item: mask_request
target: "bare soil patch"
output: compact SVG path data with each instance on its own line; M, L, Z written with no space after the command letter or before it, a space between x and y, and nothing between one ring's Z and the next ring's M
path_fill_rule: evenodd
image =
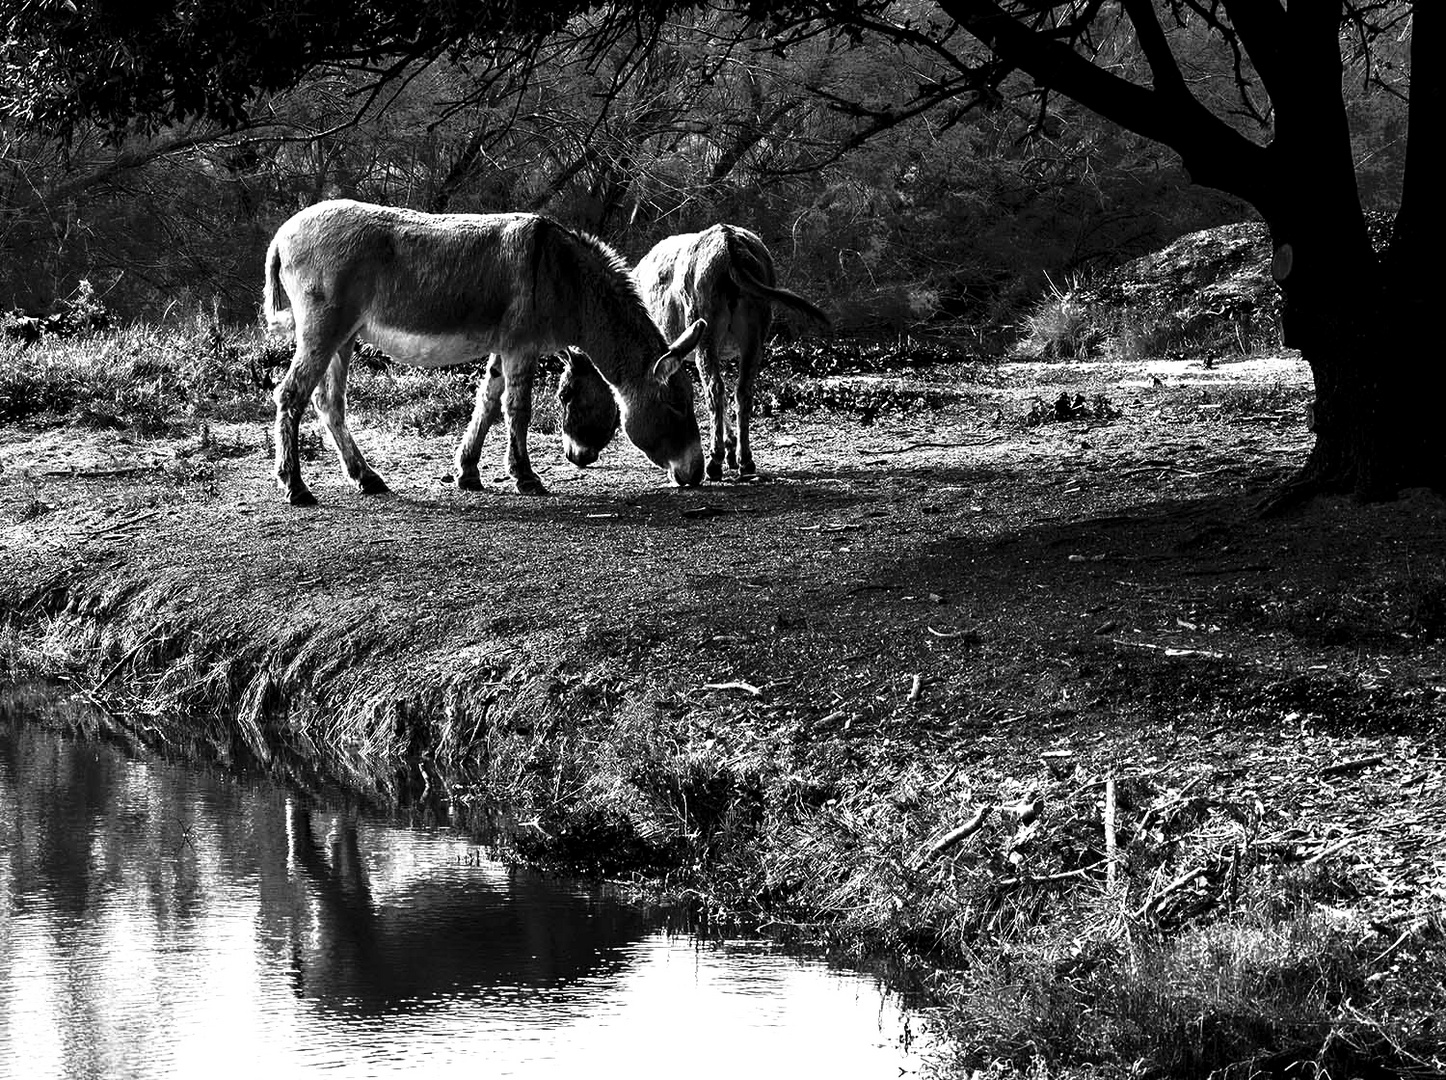
M307 782L327 778L427 806L451 821L509 825L523 856L614 875L641 875L717 911L755 911L779 924L926 957L936 992L964 994L953 964L968 940L1026 941L1053 917L1075 919L1040 952L1063 985L1085 987L1102 942L1216 926L1285 874L1301 911L1329 910L1375 968L1357 964L1344 990L1358 1005L1423 957L1445 889L1446 534L1441 496L1416 490L1385 506L1324 498L1283 517L1260 518L1253 505L1306 455L1309 372L1290 354L1217 362L931 365L901 374L841 375L783 387L754 430L760 478L678 491L626 443L586 471L567 464L553 435L534 434L533 460L551 495L527 499L500 476L492 491L460 493L446 483L453 437L409 435L362 411L353 430L393 495L363 496L343 484L330 449L313 437L305 471L321 506L294 510L274 491L263 423L223 424L174 440L57 428L0 430L0 591L12 677L59 675L101 704L113 730L148 743L265 763ZM1285 1023L1227 1053L1320 1052L1316 1029L1294 1042ZM1026 1060L1031 1032L1015 1046L976 1010L997 1059ZM997 808L968 836L930 855L941 836L984 806Z

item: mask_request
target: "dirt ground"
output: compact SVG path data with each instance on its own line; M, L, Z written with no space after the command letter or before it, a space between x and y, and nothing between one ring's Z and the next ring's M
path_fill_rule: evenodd
M750 909L796 925L846 927L872 947L948 952L948 929L999 932L1002 906L973 907L956 882L965 863L1007 892L1025 884L1104 879L1103 814L1131 854L1121 903L1139 919L1182 926L1235 894L1242 859L1332 867L1311 901L1380 936L1382 979L1407 952L1400 943L1446 900L1446 652L1446 534L1441 496L1414 490L1383 506L1324 498L1279 517L1261 517L1254 507L1306 455L1309 372L1293 354L1217 362L934 364L902 374L814 379L808 400L884 402L879 408L771 408L754 423L759 478L676 491L626 442L583 471L564 461L556 435L533 433L533 460L551 495L521 497L500 474L500 439L483 451L498 475L490 490L465 494L447 483L453 436L419 437L362 410L353 431L392 494L364 497L344 483L329 447L312 435L304 470L321 506L290 508L272 485L265 423L218 424L168 440L69 426L0 429L0 609L10 612L4 652L12 679L57 678L99 709L111 734L168 751L259 763L306 783L334 780L469 826L503 824L525 857L672 884L717 911ZM939 865L937 839L984 806L1000 812ZM1018 829L1006 808L1040 798L1041 823Z
M307 780L333 776L412 799L450 787L454 810L473 795L537 838L534 851L615 874L655 866L724 903L759 904L788 891L804 914L822 905L806 884L808 845L738 878L735 861L714 861L742 804L763 804L762 819L872 806L907 852L982 804L1076 797L1109 776L1145 784L1119 807L1149 833L1148 808L1191 793L1250 810L1256 843L1341 862L1339 902L1385 926L1446 899L1446 744L1446 533L1440 496L1417 490L1383 506L1324 498L1280 517L1259 517L1254 504L1306 456L1309 373L1293 354L1219 362L942 364L873 380L937 408L772 412L754 424L759 478L674 491L640 454L622 442L586 471L565 462L555 435L533 433L533 460L551 495L520 497L503 478L479 494L448 485L452 437L417 438L363 413L353 431L393 494L365 497L344 484L330 449L313 437L304 467L320 507L290 508L273 488L264 422L220 425L170 441L70 428L0 430L0 605L12 612L14 673L63 676L139 740L175 746L188 729L209 754L255 757ZM1100 853L1062 833L1013 869L1074 873ZM500 439L483 452L499 474ZM755 841L783 847L782 827Z

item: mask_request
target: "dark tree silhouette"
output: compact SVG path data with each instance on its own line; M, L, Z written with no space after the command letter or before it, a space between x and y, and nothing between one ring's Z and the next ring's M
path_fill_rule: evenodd
M1025 74L1045 90L1065 95L1109 120L1176 151L1195 182L1233 194L1255 206L1270 229L1276 252L1272 269L1283 292L1286 345L1299 348L1313 371L1316 393L1311 423L1316 440L1308 461L1275 505L1323 491L1352 491L1365 498L1391 497L1401 486L1426 485L1446 490L1446 441L1441 436L1439 362L1430 315L1437 279L1433 261L1446 239L1446 205L1439 196L1441 168L1428 148L1441 143L1446 119L1442 69L1428 62L1432 42L1446 45L1446 6L1405 0L1323 0L1285 5L1278 0L939 0L902 19L897 4L804 2L753 5L785 43L823 26L913 43L948 56L957 72L960 95L999 83L998 60ZM1402 197L1388 247L1378 256L1372 249L1357 186L1343 85L1347 49L1370 78L1374 47L1409 34L1409 135ZM1197 97L1199 56L1184 54L1204 37L1213 38L1226 70L1237 91L1227 109ZM1117 57L1124 34L1141 53L1149 80L1136 82L1100 60Z

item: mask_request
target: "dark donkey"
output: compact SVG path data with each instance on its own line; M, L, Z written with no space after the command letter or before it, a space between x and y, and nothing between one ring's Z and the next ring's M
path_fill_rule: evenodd
M653 316L666 334L675 334L694 319L706 320L706 329L697 345L697 363L712 421L712 445L706 473L711 480L721 479L724 458L744 476L756 472L749 440L753 387L772 317L772 301L805 313L827 327L830 319L810 301L777 285L772 257L757 234L735 225L717 224L700 233L680 234L661 241L640 261L633 274ZM594 462L616 431L620 412L593 359L570 350L559 392L565 453L577 465ZM721 359L730 352L738 355L738 374L735 390L736 434L729 422Z
M367 464L345 424L345 386L354 340L369 341L402 363L425 367L444 366L495 353L492 376L478 386L473 415L455 454L456 483L466 489L481 488L477 465L483 439L505 405L509 430L507 468L521 493L545 491L531 465L526 444L536 357L573 345L586 349L611 401L616 398L627 437L681 486L701 483L704 462L684 359L707 328L701 321L684 328L670 345L657 327L622 259L605 243L534 214L430 214L339 199L302 210L281 226L269 248L265 281L265 313L273 330L295 328L296 350L288 372L276 389L276 478L294 505L315 503L300 474L296 434L308 395L336 447L346 474L364 492L384 492L387 486Z

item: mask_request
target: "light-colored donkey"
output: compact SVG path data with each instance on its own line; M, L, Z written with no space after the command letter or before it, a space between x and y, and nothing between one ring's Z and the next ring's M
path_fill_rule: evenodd
M633 273L649 309L666 334L675 334L694 319L706 320L706 329L697 343L697 364L712 422L712 444L706 472L710 479L721 480L724 459L743 476L756 472L749 437L754 382L772 318L772 301L803 312L828 327L830 318L807 299L777 286L772 256L758 235L737 225L718 224L698 233L680 234L662 240L639 263ZM619 415L617 405L590 358L571 351L559 390L565 453L577 465L593 463L616 431ZM734 402L737 433L729 422L721 359L730 352L739 356Z
M509 430L507 468L521 493L545 492L526 450L536 357L571 345L584 348L621 409L622 424L630 440L682 486L701 483L704 462L684 359L707 329L701 321L685 327L670 345L653 320L623 260L603 242L534 214L430 214L345 200L323 202L298 213L281 226L269 248L265 281L265 314L273 330L295 329L297 351L276 391L276 479L294 505L315 503L300 474L296 434L308 395L335 445L346 474L364 492L386 492L386 484L367 464L345 424L345 386L354 340L367 340L400 362L423 367L445 366L495 353L491 376L479 384L473 415L455 454L456 484L467 489L481 488L477 465L483 439L505 405Z

